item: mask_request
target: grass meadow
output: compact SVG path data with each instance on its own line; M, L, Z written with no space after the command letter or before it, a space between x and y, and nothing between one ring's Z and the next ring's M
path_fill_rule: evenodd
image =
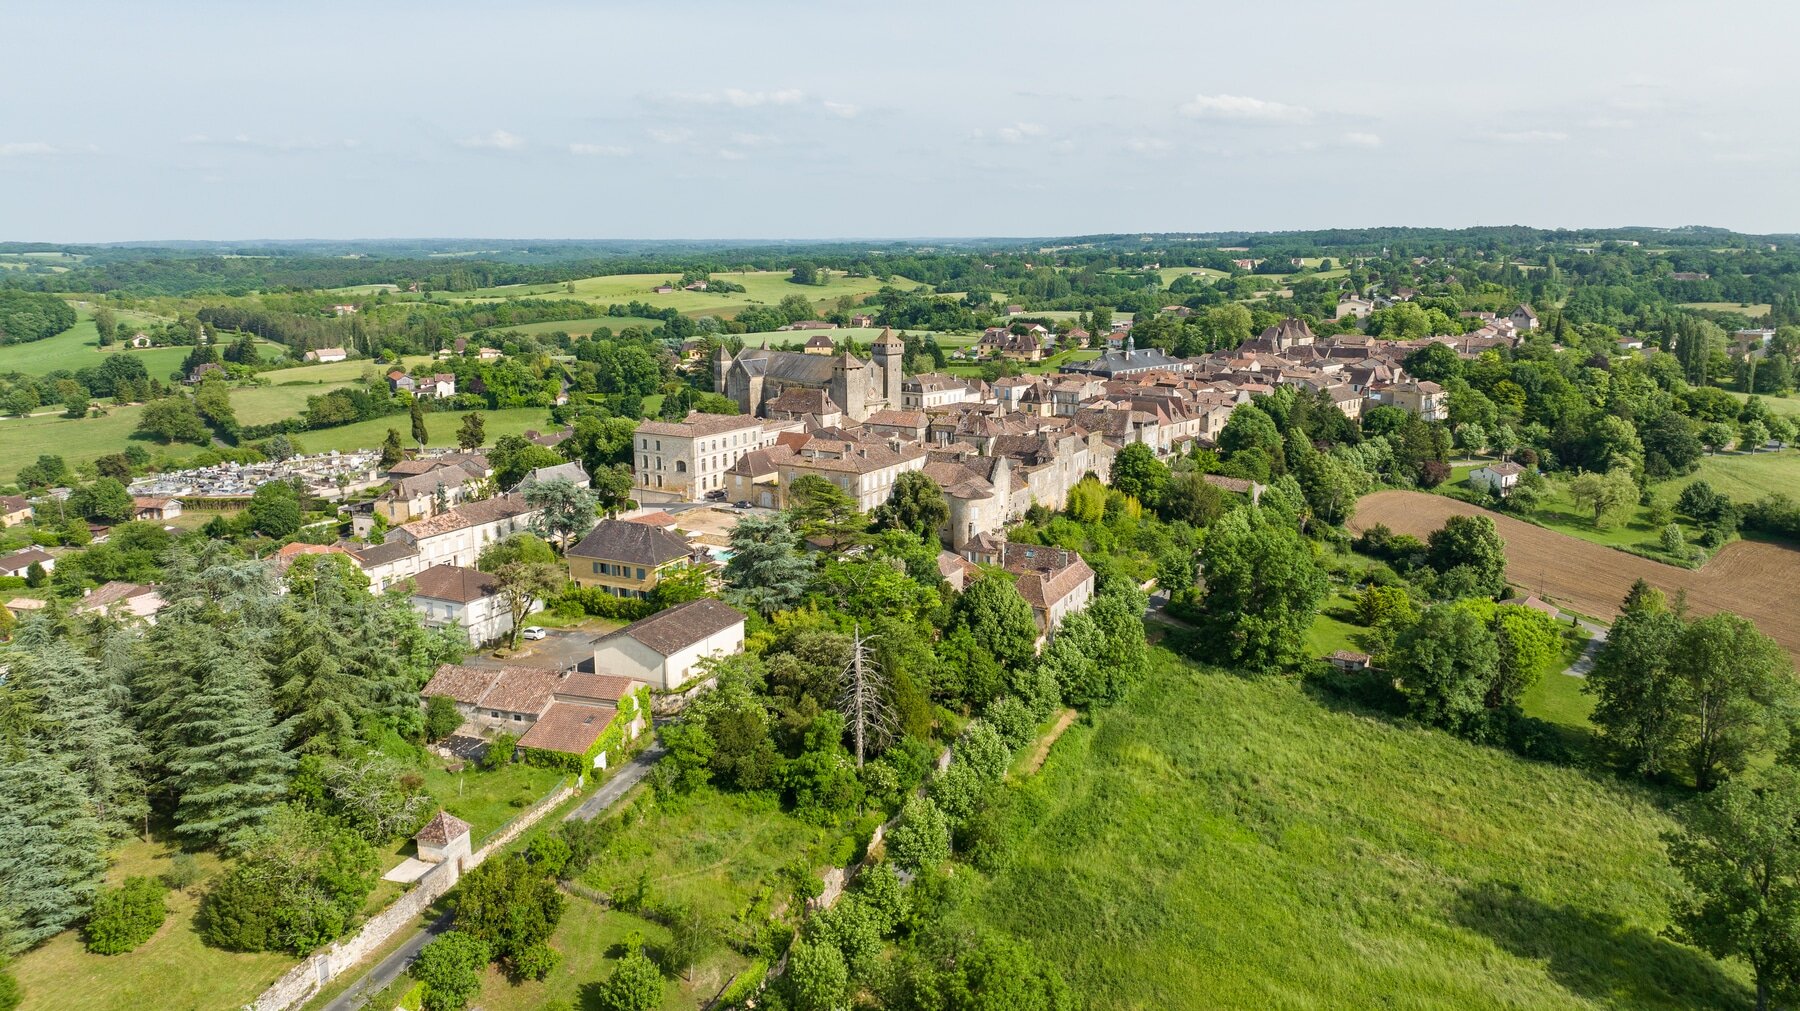
M104 416L79 419L65 419L60 413L35 415L27 419L11 418L0 419L0 481L9 481L21 468L47 453L59 454L72 466L90 462L102 456L123 451L129 444L140 444L154 456L165 456L174 462L197 454L202 447L184 443L168 445L134 436L142 406L108 407Z
M1666 938L1667 898L1675 884L1660 837L1675 826L1658 795L1582 771L1529 761L1382 717L1330 708L1287 679L1249 679L1197 667L1157 649L1154 673L1121 704L1066 732L1040 774L1024 784L1001 832L1003 870L976 883L957 916L1013 933L1058 967L1086 1008L1746 1008L1750 1002L1745 973Z
M610 275L555 283L504 286L450 294L460 300L485 300L538 295L574 297L606 304L639 301L662 308L673 308L687 315L730 314L754 304L774 305L790 294L800 294L821 307L843 296L861 297L876 292L884 283L872 277L850 278L839 272L832 272L830 282L824 285L798 285L790 282L787 271L748 271L716 274L719 278L744 286L745 292L686 291L679 288L668 294L658 294L651 290L659 284L676 282L680 274L636 274ZM903 288L911 285L898 277L889 283Z
M166 380L170 373L178 369L190 350L184 347L129 350L117 344L103 351L98 345L98 334L92 321L92 304L71 300L79 318L76 325L65 331L38 341L0 346L0 372L17 372L39 375L59 370L74 371L102 363L104 355L118 353L131 354L140 358L151 376ZM114 312L124 326L137 326L162 321L150 315L119 309Z
M347 451L364 448L379 448L389 428L398 429L405 444L411 446L409 420L404 413L338 427L306 431L291 437L307 454L332 450ZM486 443L490 447L499 436L523 434L528 429L548 431L555 427L550 423L548 410L540 408L516 408L484 412ZM454 447L462 412L434 412L426 415L429 447Z
M1752 318L1767 316L1771 311L1771 305L1766 303L1699 302L1678 303L1683 308L1708 311L1737 313Z

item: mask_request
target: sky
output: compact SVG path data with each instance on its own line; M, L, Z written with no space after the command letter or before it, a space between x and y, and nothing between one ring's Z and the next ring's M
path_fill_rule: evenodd
M9 96L0 106L0 240L62 242L426 237L767 239L1065 235L1093 233L1521 224L1545 227L1706 224L1760 233L1800 231L1799 136L1800 81L1756 42L1800 34L1800 4L1616 2L1365 3L1062 2L791 3L786 0L541 2L181 3L13 0L7 6Z

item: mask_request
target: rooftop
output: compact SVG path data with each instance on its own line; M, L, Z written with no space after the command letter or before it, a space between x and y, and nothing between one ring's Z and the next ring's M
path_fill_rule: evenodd
M666 657L744 621L744 615L720 601L710 598L701 598L668 609L595 639L596 644L616 636L630 637Z

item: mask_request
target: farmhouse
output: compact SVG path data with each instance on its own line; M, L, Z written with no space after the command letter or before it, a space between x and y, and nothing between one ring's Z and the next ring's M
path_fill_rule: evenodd
M78 613L105 613L127 620L141 620L153 624L157 613L165 606L165 602L153 586L117 581L112 581L90 592L75 606Z
M27 576L32 565L39 565L46 574L55 570L55 558L40 548L32 547L5 556L0 558L0 576L18 578Z
M307 362L328 363L344 361L348 359L348 353L344 348L322 348L310 350L304 353L303 358Z
M717 599L703 598L674 607L595 639L595 671L642 681L659 691L683 687L694 675L701 660L708 657L737 654L743 651L745 616Z
M639 599L649 595L666 574L694 560L694 550L685 539L659 526L609 519L599 524L566 553L571 576L578 587L597 587L612 596Z
M601 743L610 730L615 743L612 751L621 750L649 727L648 701L643 680L613 676L600 676L520 666L482 667L443 664L420 693L421 698L450 697L466 720L465 726L485 735L501 731L521 734L516 744L522 749L552 752L573 757L582 769L607 767L610 756Z
M1471 486L1484 488L1501 496L1507 495L1517 484L1525 468L1519 464L1511 461L1502 461L1478 468L1469 474L1468 482Z
M9 496L0 496L0 526L10 527L31 521L33 508L29 499L23 496L11 495Z
M803 347L803 353L817 355L830 355L834 353L835 345L831 339L821 334L817 334L808 338Z

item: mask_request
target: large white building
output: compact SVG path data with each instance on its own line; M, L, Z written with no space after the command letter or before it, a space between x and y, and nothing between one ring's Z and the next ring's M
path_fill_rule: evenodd
M634 490L640 500L664 502L699 500L711 492L727 488L726 472L745 454L770 446L779 432L798 424L769 424L751 416L695 413L680 422L646 421L639 425L634 436Z
M698 674L701 660L743 652L745 616L717 599L703 598L675 606L594 640L596 673L642 681L657 691L682 688Z

